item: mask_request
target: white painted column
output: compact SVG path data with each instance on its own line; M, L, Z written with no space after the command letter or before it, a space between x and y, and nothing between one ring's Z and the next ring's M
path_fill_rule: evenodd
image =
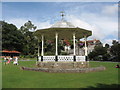
M44 56L44 36L42 34L42 47L41 56Z
M39 38L38 40L38 58L40 55L40 51L39 48L40 50L39 43Z
M85 56L89 55L88 54L87 49L87 37L85 36L84 40L85 38Z
M73 39L74 51L74 55L76 55L75 48L75 34L73 34Z
M56 54L55 54L57 57L58 53L58 34L57 32L55 37L56 39Z
M39 42L39 38L38 40L38 57L37 58L39 62L40 60L39 58L40 54L40 49Z

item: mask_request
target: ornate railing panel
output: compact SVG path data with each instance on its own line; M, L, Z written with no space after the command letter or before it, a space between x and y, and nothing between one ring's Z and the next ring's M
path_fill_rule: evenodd
M74 60L75 59L76 62L85 62L86 61L86 57L84 56L75 56L76 57L74 58L74 56L61 56L57 56L57 61L59 62L63 62L61 61L66 62L73 62ZM56 59L56 56L43 56L41 57L42 56L38 57L39 61L47 62L54 61L55 63ZM43 59L43 60L42 61L42 59Z
M50 61L48 62L52 61L55 61L55 56L43 56L43 61Z
M71 61L73 62L73 56L58 56L58 61L72 62Z

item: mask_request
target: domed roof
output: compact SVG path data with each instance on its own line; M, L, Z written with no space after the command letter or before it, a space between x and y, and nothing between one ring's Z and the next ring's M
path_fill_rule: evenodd
M88 36L87 37L92 35L92 32L88 30L76 27L72 24L71 23L66 21L63 17L65 16L63 12L60 12L63 14L61 15L62 17L61 21L59 21L52 25L50 28L40 29L35 32L35 35L40 39L43 34L46 38L50 39L54 39L55 38L55 34L58 33L59 37L59 39L66 39L64 38L71 39L74 33L76 37L76 38L80 39L84 37L84 36Z
M52 25L51 28L75 28L75 26L71 24L72 23L65 21L67 20L63 20L59 21Z

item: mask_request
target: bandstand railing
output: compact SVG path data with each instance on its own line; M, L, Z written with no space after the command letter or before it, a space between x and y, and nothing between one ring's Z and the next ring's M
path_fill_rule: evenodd
M63 55L65 56L57 56L57 60L56 61L56 56L39 56L38 60L39 58L39 63L40 61L45 62L56 62L54 61L63 62L74 62L72 61L81 62L85 62L86 60L86 56L67 56ZM74 59L74 57L75 57L75 58Z

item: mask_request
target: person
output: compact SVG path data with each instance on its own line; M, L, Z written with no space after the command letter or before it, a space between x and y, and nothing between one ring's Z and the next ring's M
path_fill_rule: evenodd
M10 62L10 60L8 56L7 59L5 60L7 60L6 64L9 64Z
M116 68L120 68L120 67L117 63Z
M15 57L15 60L13 62L14 65L18 65L18 57Z
M12 59L12 55L9 59L11 62L13 58Z

